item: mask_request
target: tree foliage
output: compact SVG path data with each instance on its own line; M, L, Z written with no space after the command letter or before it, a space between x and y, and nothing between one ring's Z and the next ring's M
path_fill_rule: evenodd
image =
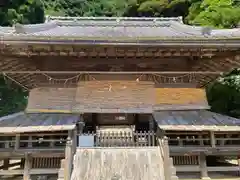
M238 3L236 3L232 0L205 0L201 1L197 1L193 3L192 4L189 9L189 14L186 19L191 24L213 27L222 28L232 28L237 27L238 24L240 20L240 7Z
M189 24L213 27L218 28L232 28L237 26L240 21L240 0L86 0L7 0L3 0L4 4L0 2L0 26L11 26L18 22L18 23L29 24L40 23L44 21L44 14L58 16L110 16L145 17L173 17L182 16L185 22ZM214 111L223 113L235 116L239 116L240 98L239 70L235 70L210 85L207 89L208 100ZM0 115L3 115L17 111L24 108L26 101L24 97L26 93L17 88L12 88L12 85L7 85L2 77L0 79Z
M0 7L0 25L3 26L11 26L16 23L31 24L40 23L44 21L44 8L43 4L41 0L10 0L5 2L7 3L5 4Z
M11 83L11 82L6 80L4 77L0 77L0 116L8 115L9 114L23 110L25 108L28 94L28 92L24 92L23 89L22 89L15 84Z
M211 106L213 111L226 114L232 116L236 117L240 117L240 69L234 69L234 70L227 74L219 78L208 86L207 89L207 95L209 103Z

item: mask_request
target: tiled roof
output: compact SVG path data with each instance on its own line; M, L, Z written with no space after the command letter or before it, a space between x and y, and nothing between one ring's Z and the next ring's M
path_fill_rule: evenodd
M181 22L181 18L69 18L60 17L56 18L49 18L49 21L43 24L27 25L22 25L18 24L14 26L16 27L11 29L12 28L0 27L0 35L7 35L11 34L21 38L28 37L36 37L67 38L75 38L83 40L107 40L111 39L118 40L125 40L132 39L139 40L144 39L142 40L150 39L155 40L157 38L166 38L170 39L175 38L210 38L210 37L214 38L221 37L225 38L229 37L236 38L240 38L240 28L219 30L212 30L208 28L192 26L186 25Z
M79 115L66 114L56 113L39 113L27 114L23 112L19 112L21 113L16 113L11 115L5 116L0 118L0 133L14 133L44 131L56 131L69 130L73 129L76 125L77 121L81 118L80 117Z
M212 131L239 131L240 129L240 119L238 119L224 115L212 112L205 110L188 110L184 111L182 110L180 111L164 111L154 112L153 116L161 129L168 130L189 131Z

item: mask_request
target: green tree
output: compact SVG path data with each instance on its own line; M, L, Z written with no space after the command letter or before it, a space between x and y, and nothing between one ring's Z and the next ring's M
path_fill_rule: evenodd
M9 81L5 81L7 80L5 78L1 76L0 79L0 116L2 116L10 114L16 112L20 112L18 111L24 110L27 100L28 92L25 92L19 87L15 84Z
M189 9L189 14L187 18L186 18L189 23L191 24L204 26L222 28L232 28L237 27L237 26L240 21L240 5L235 2L231 0L205 0L201 1L197 0L197 1L193 2Z
M3 6L0 7L0 25L3 26L11 26L16 23L31 24L40 23L44 22L44 8L43 4L41 0L10 0L12 1L8 1L8 3Z
M220 113L221 113L236 117L240 117L240 69L234 69L234 70L227 74L219 78L208 86L206 90L208 99L208 101L213 111Z
M11 0L5 2L9 2L0 7L0 26L11 26L17 23L31 24L40 23L44 22L44 8L43 3L39 0ZM1 116L17 112L24 109L26 105L26 98L28 93L23 91L21 88L16 85L12 83L9 83L9 81L4 81L6 80L4 77L0 76L0 116Z

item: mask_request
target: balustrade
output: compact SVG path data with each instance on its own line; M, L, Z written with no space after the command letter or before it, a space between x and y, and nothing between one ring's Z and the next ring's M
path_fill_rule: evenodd
M107 132L101 132L97 133L91 132L80 134L79 135L78 146L83 147L127 147L156 146L156 133L152 131L146 131L126 132L122 131L116 132L111 131ZM87 145L86 141L88 141Z

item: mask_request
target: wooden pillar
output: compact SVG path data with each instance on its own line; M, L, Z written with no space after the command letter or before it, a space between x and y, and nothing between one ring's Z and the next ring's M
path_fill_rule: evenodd
M54 148L55 144L55 142L53 141L50 142L50 147L53 148ZM54 136L51 136L52 141L54 138Z
M15 147L14 145L15 150L18 150L20 146L20 134L16 134L15 139Z
M33 146L32 140L32 136L29 136L28 141L29 139L28 146L30 148L34 147Z
M72 141L71 136L68 136L65 150L65 159L64 174L64 180L70 180L72 171L73 163L73 153L72 146L73 142Z
M23 158L21 158L21 162L20 167L21 169L25 169L24 168L25 159Z
M5 140L5 144L4 142L5 149L9 149L10 147L9 138L8 137L4 137L7 138Z
M72 147L73 153L74 155L76 153L77 143L77 128L75 128L72 133L72 137L73 143Z
M11 159L7 158L3 160L3 170L8 170L10 164L10 160Z
M240 156L237 156L238 166L239 167L238 176L240 176Z
M149 118L149 129L150 131L154 131L154 120L152 114Z
M30 169L31 171L32 161L32 156L31 158L30 154L26 153L28 154L25 154L25 158L24 169L24 173L23 180L31 180Z
M210 132L210 137L211 147L215 148L216 146L215 135L213 131Z
M199 135L199 140L200 138L199 143L200 146L204 146L203 136L201 135Z
M201 179L210 179L208 176L208 172L207 168L206 157L205 153L201 152L200 153L199 158L200 172Z
M164 168L165 180L171 180L171 172L170 155L169 150L168 139L169 138L165 137L163 139L163 146L164 160L163 159L164 163L163 161L164 165Z

